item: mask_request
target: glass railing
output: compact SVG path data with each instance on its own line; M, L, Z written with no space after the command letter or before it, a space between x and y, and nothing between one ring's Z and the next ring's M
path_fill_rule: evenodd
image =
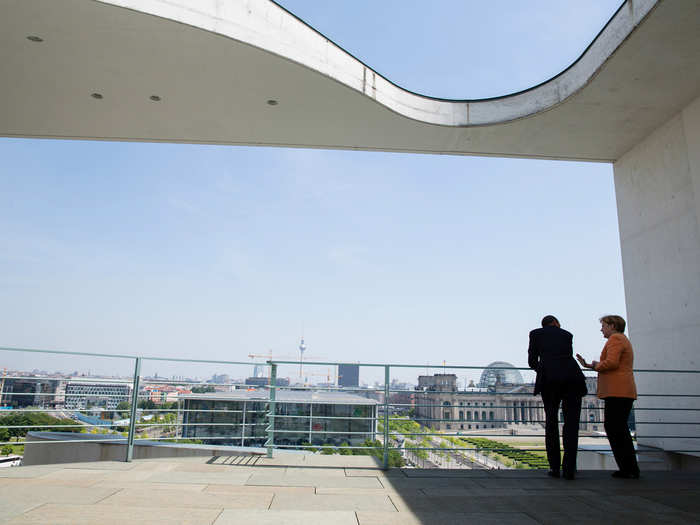
M124 446L123 460L132 461L135 446L160 446L217 447L223 453L273 455L275 450L374 456L384 468L407 465L422 468L548 468L544 444L544 408L540 398L532 395L534 374L530 369L497 362L488 366L318 362L288 360L235 361L165 358L0 347L0 357L18 353L31 357L36 369L49 360L90 359L97 367L123 370L114 377L8 372L0 376L0 446L4 455L21 453L24 446L75 443L98 443ZM666 392L641 392L628 424L637 438L683 445L663 448L665 452L697 454L700 394L673 389L685 383L669 380ZM579 449L589 452L609 452L602 419L604 403L595 396L595 376L588 373L589 395L583 398L579 428ZM666 378L699 373L694 370L636 370L634 374L663 374ZM229 379L253 367L259 373L247 382ZM191 377L198 368L203 374L216 368L215 381ZM151 370L161 366L177 372L165 379ZM360 376L374 382L372 386L360 385ZM309 382L310 376L325 377L326 381ZM286 372L292 379L280 377Z

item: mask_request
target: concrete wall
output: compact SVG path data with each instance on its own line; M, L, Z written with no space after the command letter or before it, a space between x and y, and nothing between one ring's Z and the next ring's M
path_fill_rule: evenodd
M630 339L635 351L635 368L699 370L700 364L700 96L614 163L615 182ZM671 450L700 451L700 412L674 411L646 411L639 408L700 408L700 398L660 397L640 397L636 405L637 428L640 444ZM639 394L700 394L700 375L636 373ZM678 421L692 424L670 424ZM661 424L642 424L654 421ZM666 436L684 436L678 439Z
M48 441L44 443L34 443L26 445L22 465L38 465L62 463L73 463L103 461L124 461L126 454L126 445L103 443L65 443L58 441ZM228 455L215 450L206 448L198 449L191 447L158 447L142 445L134 445L133 459L153 459L157 458Z
M32 442L25 445L25 450L22 465L38 465L62 463L73 463L103 461L124 461L126 454L126 443L64 441L48 434L59 434L46 432L35 432L29 434ZM264 450L258 448L248 447L244 449L223 446L149 442L134 443L133 454L134 459L174 458L200 456L259 456L264 454ZM76 439L75 434L69 435L62 433L66 439ZM95 436L85 436L87 440Z

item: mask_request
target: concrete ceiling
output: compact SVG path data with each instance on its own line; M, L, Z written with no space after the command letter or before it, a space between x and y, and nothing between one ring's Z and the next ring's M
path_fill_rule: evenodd
M269 0L109 0L1 0L0 5L0 136L283 146L614 161L700 93L700 0L627 0L590 47L572 67L546 83L515 95L479 101L448 101L406 92L379 75Z

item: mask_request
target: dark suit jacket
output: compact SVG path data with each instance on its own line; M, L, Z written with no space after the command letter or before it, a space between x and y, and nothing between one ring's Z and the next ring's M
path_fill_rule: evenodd
M556 393L562 396L571 395L583 396L587 394L585 378L579 366L573 357L572 334L565 330L552 326L548 326L530 331L528 354L528 365L537 372L534 395L544 392Z

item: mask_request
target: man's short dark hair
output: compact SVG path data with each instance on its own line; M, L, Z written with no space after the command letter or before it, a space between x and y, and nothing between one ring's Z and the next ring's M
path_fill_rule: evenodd
M551 326L559 323L558 319L554 316L552 315L548 315L544 317L543 318L541 322L542 327Z

